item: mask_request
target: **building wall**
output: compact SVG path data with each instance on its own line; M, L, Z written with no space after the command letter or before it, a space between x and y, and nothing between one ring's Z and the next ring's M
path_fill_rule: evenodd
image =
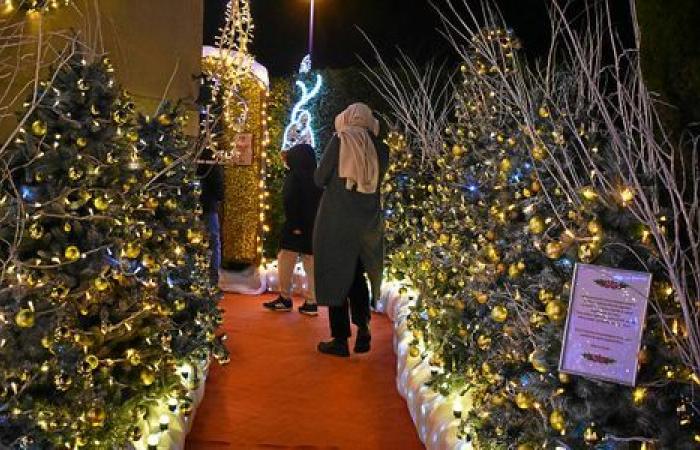
M37 37L42 30L44 61L50 61L59 50L63 49L75 31L81 41L85 42L99 53L106 52L116 67L118 81L135 97L140 110L152 115L163 97L174 100L183 99L194 109L194 101L197 95L197 84L193 77L201 72L201 55L203 39L203 0L75 0L74 5L52 12L45 16L36 15L28 16L15 12L2 18L15 23L23 29L26 44L0 51L0 60L11 61L23 56L22 71L12 84L13 95L6 96L0 107L7 106L6 111L19 109L28 92L25 83L33 77L37 50ZM0 125L0 139L6 136L8 131L14 127L13 120L5 118ZM192 122L187 129L193 134L197 132L197 114L192 114ZM48 74L48 67L44 67L43 72ZM10 104L10 99L17 96L16 100ZM8 71L7 67L3 66L0 70Z

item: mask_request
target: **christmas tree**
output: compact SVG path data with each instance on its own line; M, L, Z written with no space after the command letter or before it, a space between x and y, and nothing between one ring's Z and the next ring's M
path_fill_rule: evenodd
M89 63L80 55L70 58L29 100L21 117L25 124L4 159L9 174L2 181L2 211L0 259L5 261L0 288L0 386L0 443L9 448L127 448L146 431L136 426L157 399L170 398L186 412L188 403L176 366L184 359L204 357L211 350L224 357L221 347L215 344L214 330L219 319L215 304L218 295L206 279L206 242L196 212L196 181L180 126L179 110L165 108L156 120L137 119L132 101L120 90L108 59Z
M489 29L476 34L465 56L460 96L456 97L457 120L447 131L451 144L435 161L430 173L410 171L420 177L407 185L405 178L412 156L403 156L394 172L394 186L387 199L389 212L400 211L400 216L390 221L393 271L406 273L421 296L408 322L416 337L411 352L429 358L433 371L432 387L444 395L469 393L473 407L463 421L462 434L474 438L479 448L553 448L558 445L570 448L622 448L654 442L664 448L695 448L698 429L693 371L684 365L676 347L654 314L648 320L636 389L559 373L558 365L572 273L576 261L655 273L654 299L670 317L679 317L678 308L665 301L671 294L648 234L627 208L633 194L622 185L615 196L603 196L594 185L570 188L568 174L585 172L571 160L571 166L562 168L561 161L549 155L580 152L582 146L599 149L597 158L606 159L606 137L596 122L600 118L582 108L577 118L559 114L557 106L545 97L532 105L537 123L530 123L505 93L515 85L513 77L524 66L517 53L519 44L506 29ZM577 94L569 88L558 100L571 100ZM406 208L407 199L423 199L419 205ZM682 335L683 325L676 321L675 333ZM573 135L569 122L578 124Z

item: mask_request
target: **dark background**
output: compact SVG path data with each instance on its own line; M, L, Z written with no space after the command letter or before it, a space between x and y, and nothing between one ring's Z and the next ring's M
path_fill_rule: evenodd
M316 0L316 30L314 54L314 67L319 68L343 68L358 64L357 54L370 59L372 55L368 44L355 27L360 27L369 35L385 56L394 56L397 45L417 61L425 61L432 58L452 60L453 54L449 45L439 31L442 27L440 18L428 0ZM297 70L300 60L307 53L309 0L252 0L252 5L256 31L254 39L254 54L259 61L268 68L273 76L289 74ZM538 56L548 47L549 27L546 8L553 0L496 0L508 24L522 40L529 55ZM223 20L227 0L205 0L205 43L211 45ZM631 40L631 29L627 0L613 0L613 19L625 40ZM575 0L570 8L572 18L580 13L591 0ZM448 0L435 0L436 4L446 7ZM481 0L468 0L477 6ZM462 4L463 0L453 0L453 4Z

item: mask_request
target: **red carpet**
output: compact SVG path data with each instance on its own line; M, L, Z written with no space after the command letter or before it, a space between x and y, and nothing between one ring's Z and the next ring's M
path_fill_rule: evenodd
M224 367L213 367L208 380L204 401L198 412L186 448L190 450L246 449L347 450L408 450L424 448L418 438L404 402L395 389L395 358L392 347L392 326L386 317L374 314L372 323L373 349L369 354L342 359L317 354L315 347L318 341L329 336L325 307L318 318L310 318L296 313L278 313L266 311L259 305L271 297L227 296L224 302L226 313L224 328L229 336L231 363Z

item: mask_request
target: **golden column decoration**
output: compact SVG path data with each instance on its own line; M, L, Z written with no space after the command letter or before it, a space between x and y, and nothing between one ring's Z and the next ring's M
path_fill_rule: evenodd
M247 108L245 124L241 133L231 136L223 135L222 147L237 149L236 157L225 166L225 198L221 210L222 261L226 264L248 264L256 266L262 264L262 255L264 234L267 230L266 217L268 194L265 189L266 151L269 139L267 127L268 123L267 105L269 92L267 85L252 73L243 82L240 93L246 104L238 107Z

